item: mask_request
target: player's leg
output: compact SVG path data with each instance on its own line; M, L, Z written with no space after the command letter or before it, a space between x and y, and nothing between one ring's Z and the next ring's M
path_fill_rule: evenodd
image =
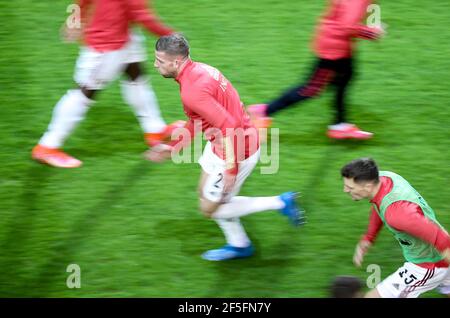
M206 217L217 219L222 219L240 217L255 213L272 210L279 210L283 215L287 216L294 225L298 225L302 223L302 212L298 207L296 203L296 194L293 192L287 192L277 196L263 197L254 197L236 196L240 191L241 187L256 165L259 159L259 150L254 154L245 160L239 163L239 169L233 189L226 197L223 193L223 177L225 169L225 163L212 152L210 144L208 143L199 162L203 170L208 176L207 178L202 178L201 197L201 210Z
M230 255L227 256L223 255L233 253L233 248L240 257L250 256L253 252L253 247L251 246L251 242L238 218L231 218L227 219L214 219L219 226L224 234L227 244L222 254L220 251L210 252L202 256L211 260L214 258L218 260L225 258L230 258ZM203 195L206 182L211 177L208 173L202 169L202 171L198 188L200 209L203 213L213 211L219 207L221 203L208 200ZM235 254L232 258L236 258ZM214 256L213 254L218 254Z
M32 158L38 161L52 166L64 168L75 168L81 166L82 162L60 150L65 140L75 127L84 117L93 101L84 94L81 89L74 89L68 91L58 102L54 108L51 121L46 132L39 141L32 151Z
M144 133L144 136L149 146L153 146L159 143L165 138L167 137L166 124L161 115L156 96L152 88L150 83L144 73L142 63L132 63L127 66L125 71L129 79L121 82L122 92L124 99L133 109Z
M354 71L353 68L353 58L344 58L336 61L336 75L333 81L335 88L335 96L334 105L336 116L334 123L330 125L327 133L330 138L339 139L347 139L351 138L358 139L370 139L373 135L372 133L366 132L359 129L356 125L348 123L346 119L346 97L348 88L353 76Z
M252 105L247 108L255 124L260 128L258 119L268 117L281 110L290 106L317 96L324 91L327 86L332 80L334 78L333 61L322 59L318 59L313 69L306 82L292 88L287 91L278 98L267 104L262 104Z
M103 88L120 73L123 67L123 54L120 50L105 53L101 53L87 47L81 48L80 55L76 64L76 70L74 78L79 87L68 91L59 101L54 108L51 121L46 132L32 151L32 158L38 161L57 167L70 168L78 167L83 163L60 150L66 139L76 127L84 118L89 108L93 103L94 94Z
M127 53L127 65L125 72L127 76L126 80L121 81L122 95L124 99L132 108L137 118L144 133L145 139L149 146L153 146L161 142L167 135L166 124L161 115L157 99L151 85L148 77L145 73L144 64L147 58L144 44L145 38L135 30L131 34L130 41L127 45L126 49Z
M227 245L219 249L208 251L202 257L208 260L223 260L246 257L252 255L253 249L249 240L242 226L239 221L239 217L254 213L272 210L278 210L289 218L295 225L299 225L303 220L303 216L295 201L295 195L292 193L285 193L280 196L266 197L236 197L242 185L255 166L259 157L259 153L255 154L240 164L240 169L232 192L229 198L223 196L223 175L225 168L224 162L212 153L209 142L199 162L203 170L199 185L200 208L204 215L209 218L213 218L219 225L223 231L227 240Z

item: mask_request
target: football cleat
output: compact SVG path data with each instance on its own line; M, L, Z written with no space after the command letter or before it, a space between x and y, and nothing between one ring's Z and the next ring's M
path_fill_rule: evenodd
M280 211L281 214L288 217L289 221L295 226L299 226L306 223L306 218L304 214L305 212L299 205L296 200L298 193L294 192L285 192L278 197L283 201L285 205Z
M221 248L208 251L202 254L202 258L209 261L221 261L249 257L253 255L254 251L252 244L247 247L240 248L232 246L227 244Z
M339 129L335 129L329 128L327 132L327 136L330 138L335 139L354 139L365 140L369 139L373 137L373 133L368 132L360 130L356 125L350 124L345 124L343 128Z
M38 144L33 148L32 153L32 159L40 162L54 167L65 168L74 168L79 167L83 164L81 161L73 157L58 149L46 147Z

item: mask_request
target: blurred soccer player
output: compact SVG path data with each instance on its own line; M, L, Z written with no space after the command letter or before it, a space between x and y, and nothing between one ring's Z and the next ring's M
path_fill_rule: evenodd
M123 98L133 109L144 132L145 139L149 145L157 144L164 136L168 127L161 117L156 97L144 73L142 63L146 61L146 56L143 36L130 32L130 26L135 23L141 24L149 31L159 36L172 33L171 29L160 22L146 6L146 0L79 0L83 29L69 28L66 24L63 28L64 38L69 41L75 41L84 32L84 45L81 49L76 65L74 78L79 87L68 91L59 101L54 108L52 118L47 131L32 151L32 158L36 160L56 167L69 168L79 167L83 162L65 153L60 149L66 139L79 122L83 120L98 91L103 89L109 83L117 78L120 74L125 73L128 79L121 82Z
M160 162L170 157L173 149L176 153L190 143L194 136L197 123L200 131L205 132L205 137L209 140L199 161L202 169L199 185L199 194L200 208L204 215L214 219L223 230L227 243L224 247L206 252L201 256L207 260L218 261L252 256L254 249L252 244L238 218L250 214L270 210L279 210L295 225L303 224L303 215L295 201L296 193L288 192L272 197L250 197L236 196L244 182L258 162L260 153L259 149L258 134L244 110L238 93L229 81L216 69L208 65L190 60L189 46L185 38L177 33L172 35L161 37L156 44L155 61L154 65L163 77L175 79L179 84L184 110L189 119L184 128L187 134L167 144L161 144L148 151L147 158L153 161Z
M374 242L380 230L384 224L394 236L399 243L406 261L404 265L366 294L366 297L401 298L414 298L427 291L439 287L442 293L450 294L450 236L437 220L433 210L419 193L401 176L392 172L378 170L376 163L367 157L350 162L341 169L344 185L344 192L348 193L355 201L369 199L372 206L368 230L357 245L353 260L356 266L361 266L364 256L369 248Z
M366 14L366 10L371 0L331 0L329 8L318 24L314 41L314 52L316 56L316 62L306 82L292 88L287 91L280 97L267 104L258 104L249 106L248 110L255 125L260 128L268 127L271 123L271 116L283 109L317 96L322 93L328 84L332 84L336 87L334 105L336 112L334 124L329 126L327 134L330 138L339 139L369 139L374 134L360 130L356 125L347 122L345 97L348 86L353 76L353 63L354 38L373 40L377 39L383 34L381 29L366 26L360 23Z
M356 277L352 276L337 276L333 281L330 287L330 296L333 298L359 298L364 296L362 291L363 285L360 279Z

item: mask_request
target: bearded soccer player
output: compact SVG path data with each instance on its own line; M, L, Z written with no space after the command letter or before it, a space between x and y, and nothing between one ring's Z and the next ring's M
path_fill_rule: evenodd
M145 0L79 0L82 28L63 26L64 39L71 41L77 40L80 35L84 34L84 43L77 61L74 79L78 87L70 90L61 98L54 108L52 118L47 130L32 151L32 158L38 161L55 167L68 168L75 168L81 166L82 162L64 152L60 149L68 136L83 119L91 106L97 93L122 73L126 73L127 79L121 82L123 98L133 109L144 132L144 137L150 146L159 143L170 131L171 127L166 125L160 114L157 99L144 73L142 64L147 60L142 36L134 32L130 32L130 27L134 24L139 24L143 26L150 32L159 36L171 34L173 30L160 22L148 8Z
M200 209L206 217L214 219L222 230L228 243L222 248L206 251L202 256L206 260L219 261L252 256L254 249L239 219L240 217L254 213L270 210L278 210L295 225L300 225L303 221L303 215L295 201L296 193L288 192L272 197L250 197L236 196L244 182L253 170L259 159L259 152L258 134L245 111L239 96L232 84L216 69L205 64L190 60L188 43L182 35L174 34L159 38L156 44L155 61L154 65L163 77L173 78L179 83L182 103L189 120L184 127L186 134L168 144L161 144L149 150L146 155L149 160L159 162L169 158L173 152L178 152L192 141L195 131L195 126L199 125L199 130L205 133L205 137L209 140L199 161L202 169L199 185L199 193Z
M414 298L423 293L438 287L442 293L450 295L450 236L439 223L433 210L419 193L403 178L399 175L388 171L379 171L375 162L368 157L351 161L340 170L344 183L344 192L348 193L355 201L369 199L372 206L368 230L357 245L353 260L356 266L361 266L365 254L373 243L383 225L392 233L399 243L406 261L397 271L386 278L373 289L367 293L365 297L386 298Z
M316 58L316 62L306 82L291 88L278 98L267 104L256 104L248 107L252 120L258 128L265 128L271 125L271 117L279 111L317 96L321 94L329 84L333 84L335 88L335 95L334 106L336 114L333 124L328 127L327 136L334 139L370 139L373 134L360 129L355 125L347 122L346 107L345 100L348 86L353 76L354 52L354 39L358 38L370 40L376 40L384 33L380 27L369 27L361 23L367 12L367 8L371 4L371 0L330 0L329 7L317 26L313 47Z

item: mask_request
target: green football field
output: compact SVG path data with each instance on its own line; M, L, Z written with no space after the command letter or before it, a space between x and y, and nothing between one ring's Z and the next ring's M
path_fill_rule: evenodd
M353 250L368 223L369 205L368 201L354 202L343 192L339 170L347 161L364 156L372 156L382 169L394 171L405 177L426 198L443 226L450 230L450 212L446 203L449 197L450 149L450 48L448 44L450 13L443 1L380 1L382 21L388 25L388 35L380 42L362 41L358 47L357 75L349 95L349 118L364 129L376 133L373 140L362 142L335 142L324 135L333 115L331 93L278 114L273 125L280 129L279 169L276 174L259 174L259 166L243 186L242 195L255 196L275 195L288 190L300 191L308 217L308 225L296 230L275 211L253 214L242 220L258 252L251 259L212 264L199 258L202 252L225 244L222 233L216 224L199 214L196 189L200 168L197 164L176 165L170 162L159 165L141 159L146 148L137 120L122 98L117 80L102 93L86 118L67 141L64 149L84 162L80 169L57 169L38 164L30 159L30 152L48 125L54 105L63 94L74 85L72 77L79 46L60 42L59 30L68 15L66 9L71 1L21 0L19 5L12 1L0 2L0 145L0 297L328 297L328 284L337 275L356 275L364 281L372 274L365 271L369 264L379 264L383 279L403 263L400 248L390 233L384 229L359 270L352 265ZM163 20L185 34L190 41L192 58L215 66L234 84L245 105L268 101L306 76L313 61L310 44L316 20L325 6L325 1L215 0L155 0L154 8ZM159 77L152 65L154 37L148 35L147 42L149 57L147 67L165 119L169 122L184 118L177 82ZM69 264L78 264L81 269L81 289L69 289L66 285ZM423 297L443 297L435 291Z

